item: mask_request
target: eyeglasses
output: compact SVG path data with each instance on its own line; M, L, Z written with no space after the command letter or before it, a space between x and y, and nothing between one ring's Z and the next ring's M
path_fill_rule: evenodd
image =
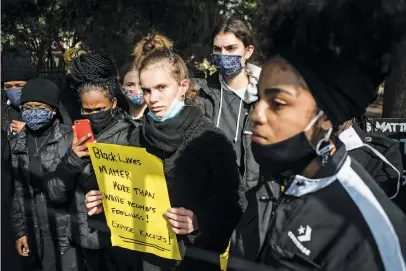
M25 105L21 105L20 108L21 111L37 110L41 110L52 111L52 108L48 106L33 106Z

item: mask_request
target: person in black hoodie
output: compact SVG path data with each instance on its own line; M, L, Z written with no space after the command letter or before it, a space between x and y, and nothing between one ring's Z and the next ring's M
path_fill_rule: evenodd
M69 271L77 270L77 262L75 249L69 243L66 230L69 218L68 204L52 204L46 191L48 182L60 180L62 174L60 170L61 160L70 146L72 139L71 128L60 123L60 117L58 113L59 97L59 91L56 85L50 81L43 79L32 79L22 88L21 103L22 119L26 124L22 131L15 137L11 141L12 177L14 181L14 193L11 211L11 223L14 236L16 240L16 248L20 256L30 258L28 270L35 270L54 271L58 270Z
M71 222L68 227L69 237L73 243L81 247L81 251L85 259L88 270L95 271L110 270L114 268L109 260L110 234L103 214L89 217L85 204L85 196L87 192L98 189L98 185L86 146L82 144L89 138L77 138L75 130L73 130L73 137L72 146L63 159L61 165L64 178L48 182L48 192L52 201L61 203L68 202L70 206ZM116 78L111 76L111 71L114 67L113 63L106 55L86 54L75 58L71 64L71 73L77 84L82 108L82 117L89 120L96 140L100 143L127 145L131 131L138 124L133 122L131 117L118 108L115 94L117 85ZM88 65L86 70L80 69L84 64ZM90 61L94 61L94 65L89 65Z
M335 132L343 122L361 115L372 98L376 88L386 77L387 56L397 39L405 37L406 5L400 1L358 1L354 0L294 1L281 0L270 3L270 19L266 34L271 46L268 62L263 66L259 82L260 99L252 114L252 151L260 166L260 183L248 198L248 207L235 232L230 252L229 270L356 270L360 271L405 270L406 242L406 215L388 199L387 195L356 160L347 154L345 145L335 136ZM250 265L250 261L261 265Z
M22 89L28 80L38 77L38 73L35 67L31 62L28 56L18 47L15 47L2 52L1 71L2 93L3 91L8 99L2 99L2 130L7 131L8 137L15 135L21 131L24 126L24 122L21 121L20 101Z
M199 108L192 105L196 97L196 91L190 89L187 69L183 60L170 49L152 51L142 62L140 66L140 83L149 112L142 120L142 125L135 130L131 137L131 145L143 148L163 161L169 196L172 207L164 214L173 230L176 234L183 260L179 261L163 259L148 253L133 252L133 264L129 266L123 266L122 270L177 270L219 270L219 254L226 250L232 232L242 213L241 201L242 196L239 190L240 180L234 152L231 144L225 135L208 120L204 117ZM90 210L97 208L97 212L102 211L100 192L93 191L87 195L87 205ZM150 45L145 44L144 51L152 50Z

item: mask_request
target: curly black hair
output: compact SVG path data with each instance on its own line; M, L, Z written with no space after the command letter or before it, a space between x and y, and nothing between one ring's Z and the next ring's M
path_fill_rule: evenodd
M389 54L396 43L405 36L406 28L406 0L273 0L266 3L261 9L259 33L262 41L266 41L264 49L271 54L277 53L280 48L304 49L317 53L334 55L352 62L359 66L375 85L380 84L389 71Z
M84 54L77 57L72 61L70 68L70 73L78 89L79 97L83 91L97 90L101 91L112 101L116 95L116 89L118 85L116 73L116 68L113 62L107 55L95 54Z

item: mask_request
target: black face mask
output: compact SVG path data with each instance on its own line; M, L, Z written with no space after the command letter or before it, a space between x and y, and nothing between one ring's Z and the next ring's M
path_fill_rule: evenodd
M288 176L301 173L301 172L317 155L316 151L307 138L305 132L322 116L322 111L311 121L304 131L286 140L273 144L267 145L263 145L253 142L252 142L251 147L254 157L260 167L261 174L269 175L274 177L279 176Z
M254 157L260 167L261 174L264 174L276 177L281 175L286 176L296 174L309 164L312 159L316 157L316 152L309 142L304 132L300 133L286 140L273 144L267 145L263 145L253 142L252 141L251 147Z
M84 118L88 119L90 122L93 133L97 135L98 134L109 125L113 118L113 109L109 109L111 110L107 110L91 114L84 115Z

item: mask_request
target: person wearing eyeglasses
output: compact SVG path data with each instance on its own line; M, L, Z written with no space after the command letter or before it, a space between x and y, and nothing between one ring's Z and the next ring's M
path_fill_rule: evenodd
M14 183L14 192L11 210L11 224L16 242L17 253L24 258L25 267L29 270L37 270L52 271L56 270L69 271L77 270L77 262L75 249L71 247L67 237L67 229L69 218L69 206L65 204L52 204L46 191L46 181L59 178L65 173L59 170L61 160L71 145L72 139L71 127L61 123L59 111L59 89L54 83L48 80L38 78L28 81L22 89L20 107L22 120L26 125L19 134L10 141L12 168L12 176Z

